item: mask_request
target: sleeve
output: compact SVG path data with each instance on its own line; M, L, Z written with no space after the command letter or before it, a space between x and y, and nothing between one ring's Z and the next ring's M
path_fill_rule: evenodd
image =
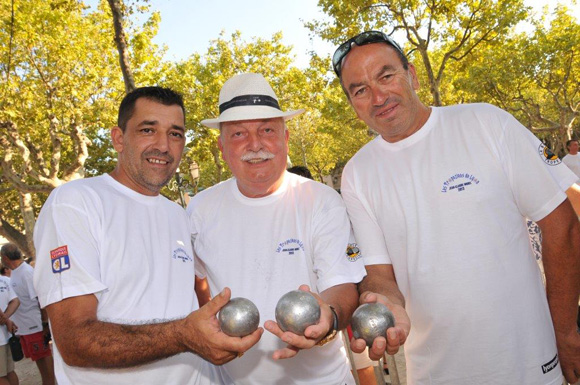
M74 204L82 200L83 193L73 191L58 197L59 189L55 189L51 194L40 214L35 227L34 236L34 241L37 252L36 264L34 271L34 284L41 308L70 297L91 294L95 294L99 298L99 293L107 289L101 278L99 244L95 229L90 225L98 220L98 210L92 213L90 218L87 210L80 204Z
M320 200L323 208L315 214L313 226L313 268L317 278L317 290L321 292L333 286L346 283L358 283L365 277L366 271L361 259L348 254L351 230L345 206L336 192L328 191L333 194Z
M540 220L550 213L566 199L565 191L578 179L573 172L568 169L557 156L527 129L508 113L498 109L503 115L503 139L500 145L500 159L510 182L516 203L522 215L536 221Z
M36 298L37 296L33 283L33 275L34 271L35 270L31 269L27 271L26 272L24 279L26 284L26 288L28 292L29 297L32 299Z
M191 238L192 246L194 257L195 275L199 278L204 279L207 275L207 271L203 262L197 254L195 244L197 237L199 233L199 227L197 223L197 218L195 214L196 201L195 199L191 199L186 209L186 212L188 216Z
M362 253L365 265L388 264L392 264L385 241L383 233L376 219L373 211L358 187L361 183L356 176L353 163L348 162L343 171L341 183L341 194L347 208L348 213L354 232L354 237Z

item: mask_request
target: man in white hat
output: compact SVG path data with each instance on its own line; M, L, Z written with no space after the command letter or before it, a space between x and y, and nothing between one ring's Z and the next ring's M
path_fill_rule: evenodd
M285 171L289 134L284 121L304 112L300 110L283 112L280 108L277 97L264 77L258 74L248 73L235 76L225 83L219 95L220 117L201 121L205 125L220 130L219 148L234 177L200 193L193 198L188 207L194 242L194 253L202 262L212 293L219 293L225 285L231 288L233 297L246 297L258 306L265 328L272 333L265 333L259 342L242 357L222 366L234 384L354 384L340 339L335 339L336 332L347 325L358 301L356 285L366 274L358 254L348 253L350 226L344 205L339 195L330 187ZM321 315L317 324L306 328L304 336L282 331L273 319L276 305L281 295L299 288L312 291L321 305Z

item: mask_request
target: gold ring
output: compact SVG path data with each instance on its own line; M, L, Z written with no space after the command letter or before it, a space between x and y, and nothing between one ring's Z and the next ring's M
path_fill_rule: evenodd
M244 352L240 352L237 354L237 358L239 358L243 356L244 354Z

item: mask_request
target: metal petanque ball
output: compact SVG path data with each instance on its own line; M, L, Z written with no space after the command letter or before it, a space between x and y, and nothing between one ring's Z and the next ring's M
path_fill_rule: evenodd
M233 298L220 310L218 317L221 329L227 335L235 337L242 337L250 334L258 328L260 317L258 309L253 302L245 298L239 297Z
M367 303L358 307L353 314L351 321L351 327L353 332L353 336L357 339L361 338L365 340L366 344L370 347L376 337L385 336L386 330L395 325L393 313L384 305L379 303Z
M284 331L289 331L298 335L303 335L305 330L308 326L316 324L320 320L321 311L318 302L314 296L308 292L298 290L294 290L287 293L280 298L275 309L275 318L280 328Z

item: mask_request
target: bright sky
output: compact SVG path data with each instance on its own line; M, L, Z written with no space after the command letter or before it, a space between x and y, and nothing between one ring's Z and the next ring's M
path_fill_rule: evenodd
M228 37L237 30L241 31L243 40L249 41L254 37L269 38L278 31L282 31L284 44L293 46L297 66L304 68L308 65L308 51L315 50L320 56L332 54L334 47L317 38L311 41L308 30L304 26L304 22L323 18L324 14L319 9L316 0L150 0L151 8L161 12L161 23L159 33L155 40L157 44L165 44L168 48L167 59L180 60L186 58L195 52L202 54L206 52L211 40L215 40L223 29ZM544 5L557 3L553 0L525 0L539 12ZM574 0L559 0L574 10L575 15L580 21L580 4L574 5ZM85 0L87 4L94 6L98 0Z

